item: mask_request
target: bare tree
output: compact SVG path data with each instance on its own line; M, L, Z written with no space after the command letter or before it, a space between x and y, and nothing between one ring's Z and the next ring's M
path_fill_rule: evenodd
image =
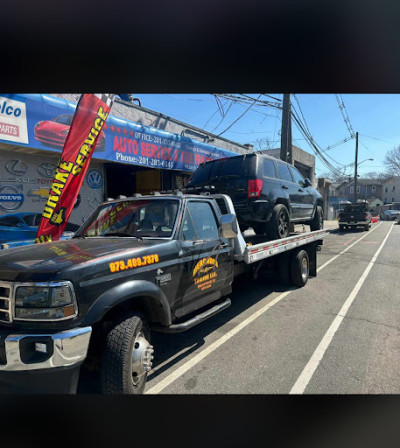
M366 179L370 179L383 180L391 176L391 174L389 173L383 172L379 172L373 171L375 172L369 172L362 175L362 178Z
M320 178L326 178L334 182L339 182L348 181L351 176L347 175L339 175L335 173L329 172L325 172L318 176Z
M263 150L267 150L272 148L270 139L266 137L264 138L259 138L254 141L255 150L258 151Z
M387 167L387 170L389 174L394 175L400 175L400 146L397 147L392 149L386 152L385 156L384 163Z

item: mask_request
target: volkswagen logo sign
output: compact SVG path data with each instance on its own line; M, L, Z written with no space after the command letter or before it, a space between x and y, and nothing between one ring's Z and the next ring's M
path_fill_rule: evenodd
M38 166L37 170L40 175L45 178L53 178L54 175L57 167L54 164L46 162Z
M92 170L88 172L87 179L86 179L88 184L90 188L95 189L99 189L103 186L103 182L102 173L98 170Z

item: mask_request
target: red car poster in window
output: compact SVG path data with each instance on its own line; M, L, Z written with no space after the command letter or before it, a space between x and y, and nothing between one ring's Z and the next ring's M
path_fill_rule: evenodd
M63 150L58 164L44 209L40 225L36 236L35 243L45 242L59 239L62 234L71 213L89 165L97 141L110 110L115 94L83 94L79 100Z

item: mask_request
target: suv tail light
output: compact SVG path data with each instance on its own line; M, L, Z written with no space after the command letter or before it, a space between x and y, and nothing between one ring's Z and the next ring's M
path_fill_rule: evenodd
M263 185L263 180L259 179L255 179L251 180L248 180L248 198L259 197L261 193Z
M337 218L339 221L340 219L340 213Z

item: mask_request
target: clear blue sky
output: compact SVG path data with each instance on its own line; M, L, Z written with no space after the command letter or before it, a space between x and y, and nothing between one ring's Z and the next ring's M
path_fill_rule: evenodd
M373 171L385 172L383 160L386 152L400 144L400 94L341 94L352 130L359 133L359 143L358 162L371 158L375 160L361 163L358 170L360 175ZM159 112L218 135L226 129L247 109L247 105L235 103L229 108L231 102L224 99L220 100L224 109L225 119L221 114L214 96L210 94L134 94L141 100L142 106ZM351 137L334 94L296 94L299 103L312 137L322 149ZM222 134L225 138L242 144L247 143L256 144L257 139L267 138L273 142L271 147L280 147L281 110L275 108L258 106L251 108L228 130ZM327 158L335 167L340 168L353 162L355 158L355 138L326 151ZM310 153L316 155L293 121L292 126L293 144ZM316 162L317 177L330 171L317 157ZM346 174L352 175L355 167L346 167ZM292 99L293 106L300 112L296 100ZM271 96L282 99L283 94L271 94ZM262 95L259 99L275 101ZM260 94L251 94L254 99Z

